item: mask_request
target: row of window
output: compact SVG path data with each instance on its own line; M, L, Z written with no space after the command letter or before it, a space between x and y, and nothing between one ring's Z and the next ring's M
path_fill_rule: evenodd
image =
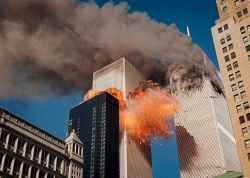
M239 81L238 83L235 83L231 85L231 88L233 92L238 90L239 88L240 90L244 88L244 84L243 81Z
M229 74L228 78L229 76L229 81L235 81L233 80L238 79L242 76L241 75L240 71L237 71L234 73Z
M84 156L81 154L83 154L83 150L82 146L78 145L80 144L73 143L73 153L74 153L80 156Z
M230 44L229 45L222 48L222 52L225 53L229 52L229 51L233 50L234 47L232 43Z
M33 133L33 134L38 136L44 139L53 144L55 144L59 146L59 147L63 147L64 146L64 142L61 140L54 138L56 137L51 136L44 132L43 132L40 130L31 125L24 122L14 116L11 115L5 112L1 112L3 113L0 113L0 117L1 117L15 124L16 125L17 125L21 128L26 129L24 130L28 130Z
M248 10L249 9L245 8L243 10L236 12L237 17L240 18L244 16L242 15L247 15L248 14Z
M72 164L72 173L71 178L74 178L81 177L81 175L82 169L77 166L76 164Z
M234 96L234 100L236 104L237 102L237 104L242 102L246 97L246 92L245 91L241 91L240 94L235 94Z
M240 124L244 124L246 121L250 121L250 113L247 113L246 116L243 115L239 117Z
M34 177L43 178L47 176L47 178L52 178L55 176L51 173L49 173L36 167L35 168L33 164L31 167L31 165L25 162L22 162L22 161L7 154L0 153L0 164L4 164L0 166L4 168L3 169L2 171L5 173L14 177L20 177L24 178L28 177L30 170L30 177Z
M101 124L101 145L100 162L100 177L103 178L105 177L105 161L106 157L105 159L106 151L106 104L103 104L102 109L103 115L102 113Z
M45 167L47 167L51 169L54 169L54 164L56 157L52 154L36 145L32 144L21 138L20 138L13 134L9 134L6 130L2 129L1 131L0 138L0 145L1 145L7 149L22 156L28 158L26 159L32 160L39 164L40 164ZM58 158L57 161L56 171L59 172L61 172L61 168L62 160ZM48 159L48 163L47 161Z
M224 0L221 0L221 8L224 13L227 12L228 8L227 3L226 5ZM238 6L242 5L240 4L246 0L233 0L234 3L236 7L240 7Z
M249 135L250 130L250 126L248 127L243 127L242 130L242 134L244 137Z
M93 108L93 112L92 125L91 143L91 156L90 161L91 159L90 164L90 178L94 178L95 172L95 150L96 134L96 118L97 120L96 116L97 112L96 114L96 108Z
M238 61L234 61L236 62L233 62L233 64L228 64L227 67L227 71L229 72L233 70L234 69L238 69L239 67Z
M226 24L222 27L219 27L218 30L219 33L222 33L223 31L227 31L229 28L228 24Z
M227 42L230 42L232 39L231 35L227 35L226 38L221 38L220 42L222 46L223 45Z
M242 38L244 44L248 44L248 43L250 40L250 25L246 25L248 26L241 26L240 28L241 34L245 34L246 32L249 33L244 36ZM245 48L248 53L250 50L250 45L246 45ZM248 61L250 61L250 55L248 55Z
M246 32L250 33L250 25L246 25L248 26L241 26L240 29L241 34L245 34Z
M235 5L239 5L237 4L245 1L246 0L234 0Z
M233 52L229 55L227 55L224 57L225 61L225 62L229 62L231 57L231 61L232 60L236 58L236 54L237 53Z
M248 110L250 108L249 103L250 102L245 102L241 104L238 104L236 107L236 111L239 113L245 111L243 110Z
M242 39L243 43L245 44L249 42L249 39L250 35L246 35L248 36L244 36Z

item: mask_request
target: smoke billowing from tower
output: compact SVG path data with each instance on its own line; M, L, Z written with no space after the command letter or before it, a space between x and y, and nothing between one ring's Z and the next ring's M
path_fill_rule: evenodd
M214 67L208 59L204 57L203 51L197 46L192 43L191 39L179 32L175 26L159 23L153 20L145 13L136 12L132 13L128 12L129 6L125 3L115 5L111 3L106 3L103 7L99 7L94 3L82 3L71 0L45 0L41 1L31 0L0 0L0 98L18 96L34 96L49 95L47 93L63 95L89 88L92 73L102 67L112 62L122 56L124 56L144 74L148 79L152 79L164 85L169 85L172 74L168 71L177 71L181 65L191 75L187 75L187 72L181 73L180 78L186 81L198 81L204 75L208 75L213 79L215 76Z

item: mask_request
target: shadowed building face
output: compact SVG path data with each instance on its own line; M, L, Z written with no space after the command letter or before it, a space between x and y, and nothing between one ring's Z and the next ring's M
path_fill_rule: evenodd
M119 178L119 104L117 99L107 93L103 93L73 108L70 113L70 121L69 130L75 129L77 134L83 143L85 148L84 153L84 162L83 177L88 178Z

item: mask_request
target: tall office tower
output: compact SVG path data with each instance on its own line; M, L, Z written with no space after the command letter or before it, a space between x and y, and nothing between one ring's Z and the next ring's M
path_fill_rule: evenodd
M121 58L113 63L97 71L93 75L93 90L103 90L114 87L121 91L124 96L124 100L126 100L130 92L134 90L144 78L125 58ZM152 178L151 158L150 149L150 145L138 144L129 138L126 132L121 129L120 132L120 178Z
M119 104L117 99L107 93L103 93L73 108L70 113L70 121L69 130L75 129L77 134L83 143L85 148L84 155L84 166L83 170L84 178L119 178Z
M175 93L181 109L176 118L176 131L179 154L181 171L181 178L197 178L214 177L223 174L224 172L233 170L238 171L240 170L240 165L237 153L236 145L231 124L226 102L224 95L217 92L216 91L210 80L205 80L202 88L195 91L186 93L182 91L178 91Z
M231 118L236 139L237 146L241 164L245 177L250 177L250 109L249 105L250 99L250 44L250 0L217 0L217 5L220 19L216 21L216 25L212 29L213 38L222 77L225 88L225 91Z

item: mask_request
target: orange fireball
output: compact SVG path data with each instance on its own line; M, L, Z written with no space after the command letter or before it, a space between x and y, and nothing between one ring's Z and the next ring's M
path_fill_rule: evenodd
M172 129L170 127L168 123L178 111L178 106L176 101L174 97L169 94L165 89L161 88L158 84L151 81L147 81L145 82L141 82L139 86L132 92L129 95L127 102L125 102L122 92L115 88L110 88L105 91L112 95L119 100L120 108L120 127L126 130L130 138L136 141L148 143L153 137L165 137L171 134ZM103 91L98 91L90 90L85 96L85 100L90 99L98 95Z

